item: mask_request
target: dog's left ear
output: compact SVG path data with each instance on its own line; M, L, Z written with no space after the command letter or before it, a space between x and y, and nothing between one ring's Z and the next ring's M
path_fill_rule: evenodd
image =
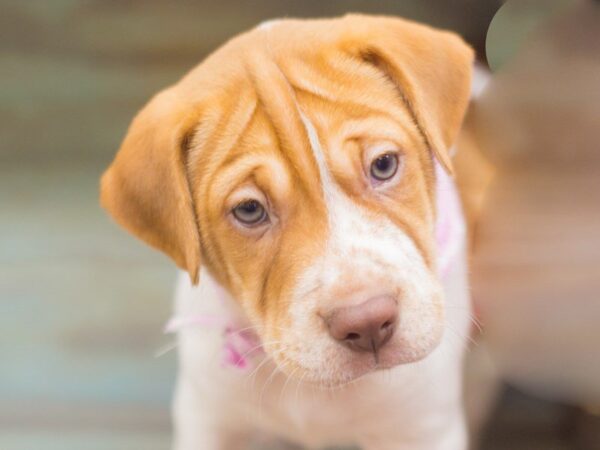
M410 109L420 131L434 155L449 173L454 173L449 151L460 129L470 98L471 77L474 51L455 33L436 30L427 26L397 18L350 15L345 18L350 39L344 41L351 46L348 50L377 67L398 87L399 93Z
M197 216L188 177L187 159L188 145L199 115L197 106L184 96L178 95L175 89L169 88L156 95L135 118L115 159L101 179L101 203L120 225L147 243L169 255L178 266L186 270L194 284L198 282L200 263L200 241Z

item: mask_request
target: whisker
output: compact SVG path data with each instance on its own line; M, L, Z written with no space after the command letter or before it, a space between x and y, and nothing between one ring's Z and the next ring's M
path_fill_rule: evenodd
M278 366L276 365L275 364L274 368L269 376L263 384L263 385L260 392L258 400L259 412L262 416L262 406L263 398L266 388L268 384L272 383L275 375L279 370Z
M447 323L446 326L447 329L455 334L456 337L461 340L465 340L469 341L472 345L477 346L480 344L474 340L471 336L467 335L464 336L462 335L454 329L451 325Z
M278 403L281 405L283 398L284 393L290 381L293 377L294 375L299 369L297 366L287 377L287 378L283 386L278 399Z
M480 334L484 334L484 331L482 322L475 316L471 314L469 316L470 321L474 324Z
M472 312L472 307L468 306L446 305L445 308L448 309L467 311L469 312L468 316L470 320L476 327L480 333L484 332L483 328L483 324Z
M163 356L169 352L177 348L178 344L178 340L174 340L173 342L165 344L159 347L154 353L154 358L159 358Z
M253 347L247 351L242 354L241 357L242 359L246 358L249 354L259 349L264 347L266 345L271 345L284 343L281 341L269 341L264 343L262 342L259 344Z
M272 357L268 356L265 356L265 357L250 374L246 377L248 382L248 384L245 388L251 389L253 388L256 381L256 377L259 371L264 365L270 361L272 361Z
M252 325L239 329L234 329L230 330L230 333L234 333L236 334L251 330L255 330L260 331L261 327L257 325ZM287 331L286 328L277 326L273 326L269 325L270 329L271 327L277 329L281 331Z
M248 377L252 384L250 387L253 388L255 383L258 370L268 362L273 362L277 367L277 365L271 355L266 355L266 353L264 358ZM271 353L275 354L278 354L283 352L282 348L277 350L275 350Z
M304 372L302 376L298 382L296 388L295 397L296 409L299 409L299 390L300 386L304 380L307 374L307 372Z

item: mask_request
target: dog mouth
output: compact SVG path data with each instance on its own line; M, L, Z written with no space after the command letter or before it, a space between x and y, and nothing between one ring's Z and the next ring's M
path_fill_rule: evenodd
M311 314L297 314L285 333L269 330L275 345L266 345L265 350L283 373L289 377L325 387L339 387L375 373L418 362L427 357L438 347L444 333L445 322L438 296L405 296L401 298L394 290L389 290L368 296L367 300L351 302Z
M337 389L361 380L371 375L390 370L400 366L416 363L427 357L437 346L427 349L414 350L405 346L398 340L375 352L355 352L346 348L337 348L327 356L323 357L321 363L311 367L285 356L277 358L273 355L274 360L280 370L289 377L311 385L326 389Z

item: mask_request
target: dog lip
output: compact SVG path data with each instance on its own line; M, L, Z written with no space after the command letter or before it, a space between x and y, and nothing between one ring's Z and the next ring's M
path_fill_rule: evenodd
M342 372L340 377L330 378L325 379L318 376L306 377L305 381L309 383L328 388L338 388L348 385L368 376L385 370L389 370L399 366L415 363L426 357L430 352L426 352L422 357L414 358L410 356L398 358L398 356L392 356L388 355L380 356L376 362L373 354L364 354L355 358L359 358L363 360L358 364L353 364Z
M336 387L342 386L356 381L371 374L418 362L430 355L433 350L424 352L420 354L405 353L397 348L385 349L379 352L377 359L372 353L355 354L348 362L348 367L342 370L342 376L325 380L315 376L315 382L321 385Z

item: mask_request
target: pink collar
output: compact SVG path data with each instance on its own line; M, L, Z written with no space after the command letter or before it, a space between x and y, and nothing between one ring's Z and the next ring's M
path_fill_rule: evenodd
M462 210L460 198L454 181L437 161L435 165L436 175L436 218L435 233L437 248L437 262L438 272L441 278L444 279L455 261L464 242L465 238L466 227Z
M435 231L437 246L437 263L439 275L442 279L446 277L457 257L464 240L465 230L465 225L458 193L455 183L436 161L436 209L437 213ZM249 360L251 356L262 351L259 337L251 329L236 326L230 317L205 314L184 317L174 317L170 319L165 328L165 333L175 333L189 327L211 327L223 330L223 347L222 364L226 367L232 367L243 370L249 368Z

